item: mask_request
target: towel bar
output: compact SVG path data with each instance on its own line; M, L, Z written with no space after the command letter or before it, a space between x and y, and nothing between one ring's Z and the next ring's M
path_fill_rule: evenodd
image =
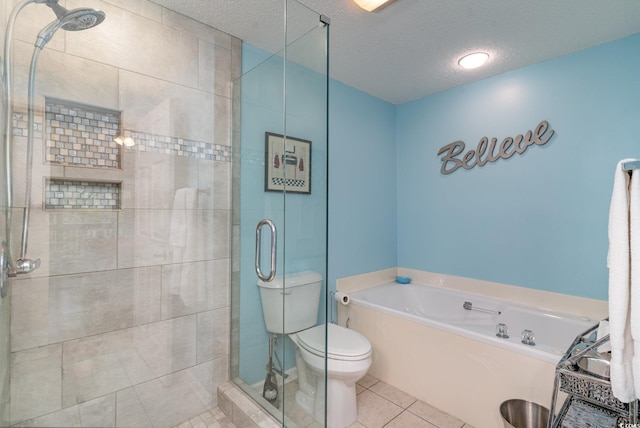
M636 160L634 161L630 161L623 163L623 169L624 171L628 171L636 169L640 169L640 160Z

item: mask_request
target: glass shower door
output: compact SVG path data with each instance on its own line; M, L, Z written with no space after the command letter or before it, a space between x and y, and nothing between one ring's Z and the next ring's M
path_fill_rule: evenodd
M275 255L275 275L273 279L263 278L262 282L277 290L282 323L287 325L294 309L288 306L293 290L292 278L300 278L299 274L312 272L322 279L320 294L303 302L305 310L315 316L315 325L324 326L326 336L326 285L327 169L328 25L321 16L295 1L283 1L285 21L283 32L284 47L275 54L247 45L243 46L243 76L234 82L233 107L233 210L231 379L285 426L305 426L314 421L324 425L326 407L324 398L326 383L323 373L300 373L301 360L296 361L296 346L284 329L268 329L265 323L263 305L256 270L267 277L272 273L271 254Z

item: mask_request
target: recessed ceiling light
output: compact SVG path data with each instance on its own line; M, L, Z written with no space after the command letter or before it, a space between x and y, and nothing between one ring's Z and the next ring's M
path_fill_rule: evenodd
M354 0L360 7L368 11L373 12L377 11L387 6L397 0Z
M488 60L489 56L486 52L476 52L462 57L458 62L460 66L466 69L473 69L482 66Z

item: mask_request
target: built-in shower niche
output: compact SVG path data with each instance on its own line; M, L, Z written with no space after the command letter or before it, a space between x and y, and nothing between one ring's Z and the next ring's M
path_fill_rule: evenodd
M46 128L45 143L45 161L50 164L79 167L115 169L121 169L122 147L115 140L120 134L121 112L82 104L71 101L45 97L45 124Z
M111 182L63 179L49 178L45 178L44 204L44 208L53 210L64 209L119 210L121 207L121 182Z

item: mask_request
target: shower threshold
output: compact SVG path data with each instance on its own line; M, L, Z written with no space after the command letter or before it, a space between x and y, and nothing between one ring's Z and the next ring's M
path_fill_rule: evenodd
M235 426L219 407L216 407L215 409L205 412L178 425L173 428L235 428Z

